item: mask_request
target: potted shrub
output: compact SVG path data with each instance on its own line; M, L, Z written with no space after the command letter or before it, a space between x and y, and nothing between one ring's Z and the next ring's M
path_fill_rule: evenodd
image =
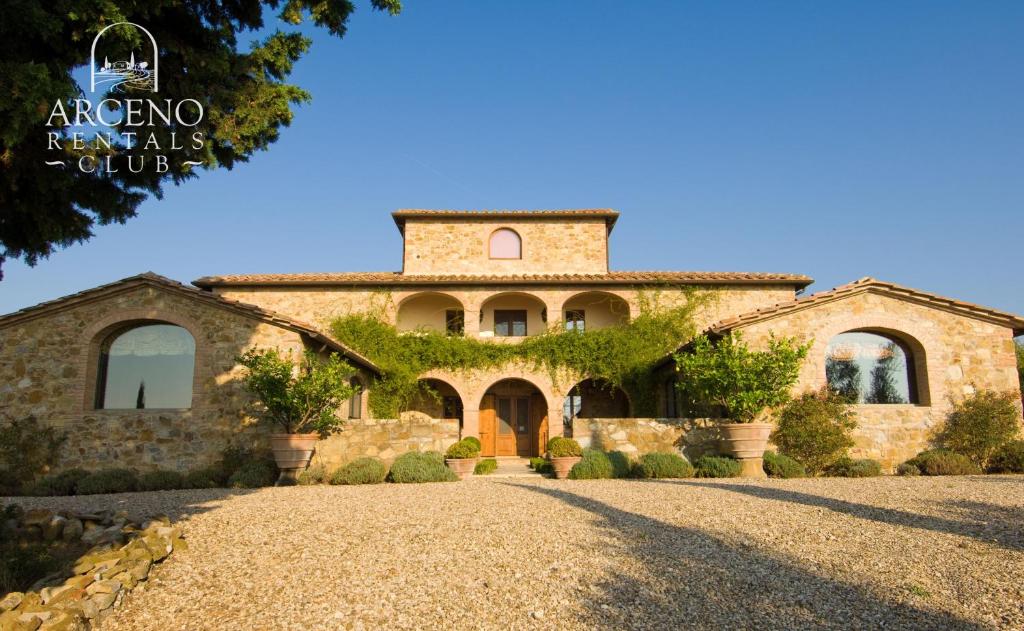
M479 458L480 450L480 442L474 438L468 437L455 443L449 447L445 455L445 464L456 473L461 480L469 478L473 473Z
M707 336L700 336L682 352L674 356L679 378L678 387L682 401L692 409L718 418L722 439L722 451L736 457L742 464L742 477L766 477L761 461L773 426L769 419L770 409L788 402L790 390L797 380L800 365L807 353L810 344L798 345L793 339L769 337L767 351L750 351L738 332L725 336L713 343Z
M550 439L548 443L548 454L556 479L566 479L573 466L582 460L582 449L578 442L573 439L557 436Z
M276 463L281 472L277 485L295 484L299 473L308 466L317 441L340 428L345 423L337 414L340 405L356 393L348 379L355 371L335 352L323 359L311 350L304 353L297 365L289 355L283 356L275 349L262 350L253 348L237 359L246 370L244 381L247 389L256 396L261 407L260 414L282 432L270 434L270 442Z

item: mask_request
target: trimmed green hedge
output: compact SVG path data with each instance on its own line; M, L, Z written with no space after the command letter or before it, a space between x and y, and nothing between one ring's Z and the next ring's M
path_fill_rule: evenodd
M825 468L824 472L825 476L858 478L865 477L875 477L881 475L881 466L879 462L871 459L852 459L848 457L843 457Z
M494 472L498 466L496 459L492 458L488 458L482 460L477 463L474 469L474 475L486 475Z
M632 475L637 478L650 479L663 478L667 479L688 478L693 477L694 469L692 465L678 454L670 453L649 453L641 456L633 466Z
M262 460L254 460L245 463L231 475L228 481L228 486L232 488L260 488L274 485L278 477L277 467L273 463Z
M804 466L796 460L785 455L770 451L766 451L763 456L763 471L771 478L802 478L808 476Z
M138 487L139 491L149 491L172 490L185 488L185 478L180 472L165 470L157 470L159 471L148 472L139 476Z
M981 473L981 468L965 455L944 449L932 449L920 453L905 463L914 466L924 475L931 476L954 475L969 475Z
M87 475L76 483L76 492L80 495L129 492L137 490L139 482L135 472L129 469L112 468L95 471Z
M379 460L369 457L361 457L346 464L335 471L330 477L330 485L355 485L383 483L388 473L387 467Z
M457 481L458 477L452 470L445 466L443 456L438 452L408 452L398 457L391 466L389 478L392 482L401 483L415 483Z
M445 457L449 459L464 459L475 458L479 456L481 448L478 440L469 437L459 441L450 446L447 450Z
M739 476L742 468L741 462L733 458L725 456L716 456L706 455L697 459L694 465L695 472L695 476L699 478L731 478Z
M310 466L298 475L297 480L297 485L315 485L325 483L327 479L327 471L325 466L321 464L315 464Z
M551 438L548 442L547 446L549 457L555 458L558 457L578 457L584 454L578 442L573 439L559 436Z

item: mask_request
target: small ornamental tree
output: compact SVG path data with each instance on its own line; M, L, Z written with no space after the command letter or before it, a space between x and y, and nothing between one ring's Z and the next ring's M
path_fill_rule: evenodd
M1016 393L987 390L980 390L954 404L946 419L945 424L937 436L937 442L943 447L966 456L979 466L985 467L995 451L1018 436L1020 429L1020 417Z
M789 402L779 413L777 426L771 436L771 440L781 452L797 460L812 474L820 473L829 465L843 457L854 444L851 434L858 424L846 395L826 388L816 392L808 392Z
M261 405L263 416L287 434L315 432L325 436L339 429L345 423L337 414L340 405L355 394L355 388L349 385L349 378L355 370L337 354L332 352L325 360L312 351L306 351L297 365L289 354L283 356L275 349L264 350L253 348L236 360L247 370L244 379L247 389L257 397Z
M807 353L810 344L799 345L791 338L770 338L767 351L751 351L738 332L726 336L714 343L706 336L697 337L688 350L674 356L679 378L677 387L682 401L693 411L706 415L718 415L736 422L748 423L758 421L768 409L784 404L789 400L789 391L797 381L800 365Z

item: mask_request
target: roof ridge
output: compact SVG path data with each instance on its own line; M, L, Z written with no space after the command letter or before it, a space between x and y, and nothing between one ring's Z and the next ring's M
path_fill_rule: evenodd
M993 319L1007 320L1015 335L1024 331L1024 318L1018 315L997 309L946 297L933 293L866 276L860 279L830 289L758 309L719 320L705 329L709 332L720 333L739 326L761 321L765 319L800 309L811 304L844 297L875 288L897 294L908 295L912 298L925 302L940 304L948 308L975 316L986 315Z
M190 297L246 312L267 322L286 326L333 346L348 356L379 372L379 368L369 359L306 322L259 306L224 297L204 290L189 286L151 271L128 277L30 306L8 314L0 315L0 328L12 321L18 321L25 317L31 317L63 303L67 303L116 288L127 287L134 283L160 285L172 290L186 294Z

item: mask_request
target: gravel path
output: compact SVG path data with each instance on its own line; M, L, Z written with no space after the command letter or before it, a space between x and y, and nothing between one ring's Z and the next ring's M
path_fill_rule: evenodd
M100 627L105 631L124 629L624 628L817 628L1024 629L1024 477L837 479L774 481L578 481L477 479L461 483L359 487L300 487L243 491L184 491L21 501L25 506L115 507L142 512L162 511L183 523L190 548L163 564L143 593L135 593Z

